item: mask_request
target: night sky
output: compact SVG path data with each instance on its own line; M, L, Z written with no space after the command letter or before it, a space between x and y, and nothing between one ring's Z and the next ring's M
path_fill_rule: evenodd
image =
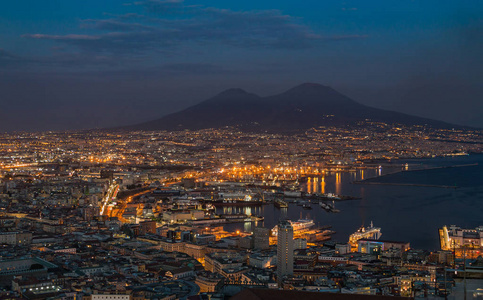
M279 93L303 82L315 82L331 86L359 102L381 108L390 109L460 124L483 127L483 0L428 0L336 1L328 0L282 1L214 1L150 0L146 1L92 0L18 0L0 2L0 131L29 130L54 130L109 127L130 124L154 119L204 100L228 88L238 87L263 96Z

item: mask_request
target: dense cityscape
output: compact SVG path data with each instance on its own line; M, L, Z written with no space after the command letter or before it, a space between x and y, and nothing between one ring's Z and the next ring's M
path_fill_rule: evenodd
M280 219L275 226L266 226L265 216L254 213L254 207L273 207L281 211L298 206L307 211L319 206L329 214L339 213L334 203L358 200L357 196L326 191L320 183L326 174L340 174L368 170L378 171L386 166L395 167L398 172L411 170L405 160L476 155L483 153L482 131L470 129L436 129L425 126L407 126L366 121L353 126L313 128L296 134L244 132L232 127L191 131L82 131L27 133L7 133L0 136L0 224L1 228L0 297L13 299L227 299L250 288L261 289L328 292L333 293L411 297L458 298L466 292L466 279L483 279L483 223L476 228L461 228L461 224L448 224L433 234L440 239L441 249L412 249L411 241L386 240L380 236L384 229L375 224L363 224L343 239L333 239L333 224L317 224L310 218ZM240 230L226 225L252 223L251 231ZM476 288L472 293L473 297L483 296L483 292ZM363 175L355 184L367 184Z
M321 1L257 0L232 1L220 0L18 0L0 2L0 300L475 300L483 300L483 1L397 0L325 0Z

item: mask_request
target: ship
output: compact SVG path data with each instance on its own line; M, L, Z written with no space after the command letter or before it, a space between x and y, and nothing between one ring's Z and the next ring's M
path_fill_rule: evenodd
M306 194L305 197L311 199L315 200L330 201L339 201L354 200L358 200L362 198L358 197L342 195L338 195L331 193L322 194L316 193L312 193L314 194Z
M328 212L337 213L341 211L337 209L332 205L328 203L322 202L323 201L319 202L319 204L322 208Z
M315 224L312 219L299 219L297 222L289 220L287 221L292 225L294 233L295 234L303 232L308 230L315 225ZM272 236L278 236L278 225L276 225L271 231Z
M303 209L309 210L313 209L312 208L311 204L304 204L303 207Z
M274 206L278 207L279 208L288 208L288 203L285 201L280 199L276 199L274 202Z
M351 251L356 252L358 247L357 242L361 239L370 239L379 240L382 235L381 230L382 229L378 227L374 227L372 221L371 222L370 226L366 227L362 226L354 233L350 235L349 239L349 243L351 246Z
M262 205L263 203L262 199L256 198L254 194L244 193L219 193L217 199L210 201L212 205L216 207L219 206L255 206Z
M284 191L283 193L285 197L300 198L302 197L302 192L300 191Z

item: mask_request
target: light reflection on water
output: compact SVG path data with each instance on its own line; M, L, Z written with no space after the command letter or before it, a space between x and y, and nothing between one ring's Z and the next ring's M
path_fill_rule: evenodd
M254 215L260 215L261 213L261 207L259 206L252 206L254 207L248 206L223 206L222 209L221 213L224 214L245 214L249 216ZM216 213L220 213L220 208L218 208Z
M358 170L350 173L331 173L317 179L313 178L308 179L303 191L311 193L316 191L361 197L362 199L334 203L341 213L327 213L318 204L312 203L312 210L306 210L294 203L289 203L289 208L281 210L271 205L250 208L253 214L265 217L263 225L268 228L273 228L280 219L287 218L294 220L310 216L317 225L331 225L333 230L337 232L334 236L335 240L346 242L349 235L363 225L367 226L372 220L375 226L381 227L382 239L405 241L411 242L411 248L422 248L430 250L434 250L439 248L438 228L443 225L455 224L465 228L472 228L482 225L481 215L483 210L483 154L471 158L480 164L475 167L454 168L396 174L396 178L405 182L415 180L419 183L428 181L445 183L449 180L453 183L453 178L458 178L459 189L451 189L428 187L405 186L368 185L350 184L356 180L361 180L400 170L402 168L390 168ZM240 223L225 225L226 230L242 230L251 231L253 227ZM456 161L453 165L474 162L468 157L469 161ZM437 160L432 160L428 163L437 163ZM242 213L244 208L232 208L239 209ZM223 212L230 208L223 208Z

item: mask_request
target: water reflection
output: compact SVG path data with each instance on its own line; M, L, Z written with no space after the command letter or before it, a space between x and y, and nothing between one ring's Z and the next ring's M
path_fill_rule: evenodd
M223 214L244 214L248 216L251 216L252 214L257 215L259 215L263 213L263 208L259 206L255 207L251 207L249 206L245 207L229 206L224 206L223 209Z
M335 192L338 195L342 194L341 193L341 175L338 171L336 174Z
M325 194L326 192L326 184L325 177L308 177L307 180L305 191L310 194L316 193L320 193Z
M245 222L244 225L244 232L252 232L252 223L250 222Z
M315 177L307 178L306 184L301 188L306 192L313 193L318 190L324 193L338 193L345 195L360 197L360 200L342 201L336 201L336 207L341 213L328 213L318 205L312 205L312 210L308 211L294 203L289 203L289 209L279 209L270 204L260 207L251 207L251 213L263 216L265 220L257 225L272 229L282 217L297 220L310 214L310 219L321 226L330 224L335 232L333 239L342 242L346 242L349 236L362 225L368 225L372 220L376 226L382 228L383 238L390 240L410 241L412 248L422 248L430 250L439 249L438 227L445 224L456 224L470 228L481 225L481 211L483 211L483 202L479 201L483 192L482 178L483 156L477 159L470 156L467 160L456 161L453 165L479 162L477 166L461 168L439 169L429 171L410 173L404 172L396 177L392 175L391 180L396 179L400 182L413 182L433 184L452 184L458 180L459 189L448 189L402 186L368 185L352 184L353 181L380 176L398 171L406 167L404 162L399 162L392 167L385 165L380 171L377 165L373 168L359 169L355 172L336 172L327 173L315 180ZM239 230L252 231L255 225L233 223L223 225L229 231ZM218 207L216 212L224 212L230 209ZM409 164L409 169L426 167L419 164L415 167ZM435 160L429 160L430 164Z
M280 219L283 220L287 218L287 214L288 208L280 208Z

